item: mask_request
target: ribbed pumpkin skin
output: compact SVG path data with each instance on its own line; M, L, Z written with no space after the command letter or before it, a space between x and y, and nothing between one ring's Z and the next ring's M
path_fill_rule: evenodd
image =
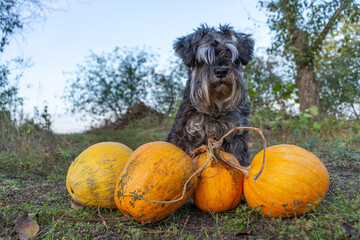
M326 196L329 186L329 175L327 169L319 159L312 153L300 147L293 145L276 145L266 149L266 160L264 170L255 183L252 178L260 170L263 158L263 151L259 152L253 159L251 164L252 168L249 177L244 180L244 194L247 202L253 208L262 206L261 214L284 218L301 215L312 210L313 207L308 205L318 206L317 202Z
M136 194L144 198L154 200L166 201L178 199L182 194L184 184L194 172L194 167L191 159L184 151L172 144L167 142L151 142L143 145L136 149L127 162L118 179L115 189L115 202L118 208L125 216L138 222L157 222L164 218L183 205L187 198L191 196L195 188L197 180L196 176L189 182L185 198L181 201L167 204L150 202L129 196L121 196Z
M209 212L221 212L233 209L240 203L243 190L243 175L237 170L229 167L218 161L217 163L212 158L209 163L199 176L198 183L193 195L193 199L196 206L205 211ZM197 169L201 168L206 162L209 157L209 153L205 152L196 157L193 162L197 162ZM220 151L224 158L233 163L240 166L236 158L231 154Z
M66 187L71 196L76 202L89 206L95 206L97 207L103 198L110 195L110 196L102 201L100 207L107 208L117 208L112 196L114 192L116 182L119 175L127 160L133 151L123 144L114 142L102 142L91 146L82 152L71 164L68 170L66 182Z

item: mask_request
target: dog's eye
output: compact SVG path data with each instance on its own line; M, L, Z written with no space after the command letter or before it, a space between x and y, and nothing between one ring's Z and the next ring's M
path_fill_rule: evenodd
M219 46L219 42L218 41L214 41L209 45L213 48L217 48Z

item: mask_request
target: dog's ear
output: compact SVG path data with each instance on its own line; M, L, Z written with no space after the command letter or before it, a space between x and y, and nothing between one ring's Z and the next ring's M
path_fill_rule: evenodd
M253 57L254 45L254 41L251 37L251 35L248 35L243 33L235 32L232 27L228 24L224 24L226 25L220 25L219 30L226 36L233 41L238 51L239 55L239 59L242 65L246 65L251 61Z
M251 61L253 57L254 47L254 41L251 37L251 35L249 35L241 33L236 33L236 44L239 54L240 61L242 65L246 65Z
M199 44L200 41L207 33L215 31L213 27L209 27L205 24L203 24L193 33L183 37L177 39L173 45L174 49L176 52L180 57L182 59L186 66L191 67L195 65L195 62L196 54Z
M183 61L185 65L189 67L194 66L195 62L195 58L196 50L194 52L194 48L195 42L194 43L195 37L195 33L179 38L175 41L173 47L175 51Z

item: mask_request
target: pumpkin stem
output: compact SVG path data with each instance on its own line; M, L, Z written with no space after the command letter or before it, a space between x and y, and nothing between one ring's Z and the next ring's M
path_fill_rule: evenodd
M251 166L247 167L241 166L237 166L230 162L224 158L219 153L222 149L222 145L225 138L235 131L244 129L256 131L261 137L264 142L264 147L263 162L261 168L257 174L253 177L254 183L258 179L264 169L266 152L266 140L262 132L259 128L249 127L235 127L229 131L218 140L216 140L214 132L210 133L209 137L208 138L208 146L200 146L199 148L195 149L189 153L190 157L193 159L196 155L206 151L209 153L210 158L213 156L218 160L224 163L233 168L238 170L243 174L245 178L248 178L250 170L251 170ZM208 164L209 158L207 162L201 169Z
M188 154L190 157L192 159L196 157L196 155L200 154L204 152L207 152L207 146L205 145L203 145L189 152Z

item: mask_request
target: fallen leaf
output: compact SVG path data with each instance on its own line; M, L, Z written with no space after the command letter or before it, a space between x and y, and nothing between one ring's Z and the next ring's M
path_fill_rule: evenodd
M77 210L85 208L84 207L83 205L79 205L72 202L71 203L71 208Z
M252 233L252 229L246 229L242 231L236 231L234 232L234 236L246 235L250 235Z
M33 237L37 234L39 230L39 226L36 221L36 220L33 219L33 214L24 213L22 216L18 217L16 223L14 231L18 234L20 240L26 240Z

